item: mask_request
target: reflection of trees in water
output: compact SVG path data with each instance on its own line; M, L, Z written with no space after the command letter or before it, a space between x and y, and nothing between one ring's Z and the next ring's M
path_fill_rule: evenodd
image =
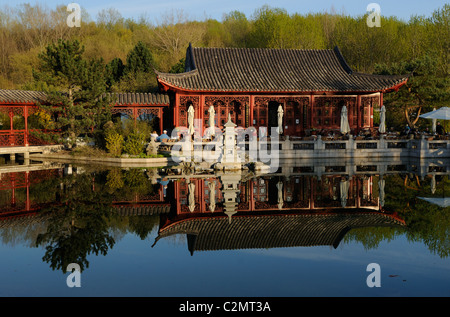
M106 191L113 196L116 201L132 201L137 198L135 197L151 195L154 191L154 186L146 175L146 170L136 168L132 168L125 170L118 168L113 168L107 172L105 188Z
M387 242L395 240L399 236L404 235L405 228L378 227L370 227L368 228L359 228L353 229L347 233L343 240L346 244L347 243L357 242L363 245L365 250L375 249L378 248L381 242Z
M152 231L159 225L159 215L151 215L147 216L129 216L128 218L130 231L134 233L143 240L147 238Z
M89 266L88 255L105 255L125 234L132 233L144 240L159 226L159 215L124 216L114 212L112 201L133 201L137 199L148 198L156 192L154 186L149 178L149 171L141 169L112 169L102 171L59 177L55 176L32 186L30 190L30 199L38 204L47 205L39 215L40 222L16 228L2 228L0 234L3 243L10 241L19 241L18 235L22 236L22 240L33 241L32 245L45 247L45 254L43 260L49 263L52 269L65 271L69 263L79 263L82 269ZM353 229L345 235L343 242L348 243L360 242L366 249L378 248L381 242L389 242L404 234L409 241L424 243L431 252L443 257L448 257L450 253L449 231L450 227L450 209L437 206L416 198L420 196L429 197L442 197L445 188L450 189L449 176L437 177L435 193L431 195L431 176L422 179L413 174L398 174L385 176L385 209L389 212L397 212L406 222L406 228L394 228L382 227ZM309 199L310 183L309 178L315 176L301 176L298 183L295 179L273 178L274 182L283 181L287 194L294 195L284 197L295 201L299 199ZM337 181L318 183L321 196L330 196L330 189L337 188ZM373 195L377 198L377 188L378 176L373 177L374 188Z
M131 169L124 172L115 170L91 174L84 174L73 176L67 176L58 181L57 188L53 182L51 191L58 191L58 201L53 205L42 210L42 213L49 215L48 225L45 233L39 234L36 240L36 246L44 246L46 251L43 260L49 263L52 269L65 271L69 263L78 263L82 270L89 266L88 255L106 255L116 242L115 236L121 236L120 232L131 232L136 234L144 240L159 222L159 216L121 216L115 213L112 205L113 199L127 200L140 195L144 195L153 192L153 187L145 176L144 171L137 169ZM119 187L112 188L107 181L113 179L109 176L113 173L117 184L124 184ZM121 176L123 180L117 180L117 175Z
M106 178L105 189L112 197L116 201L122 201L135 202L149 198L154 193L156 193L155 186L159 186L159 184L152 184L151 180L148 179L148 174L155 174L155 172L151 169L129 168L131 169L124 170L120 168L113 168L108 171ZM138 235L143 241L159 223L159 215L141 215L139 216L128 216L122 219L127 221L127 230Z
M412 242L420 242L425 244L431 252L443 258L450 256L450 207L444 208L429 203L418 198L419 197L442 197L450 194L450 181L448 176L437 177L437 182L436 191L432 195L431 184L431 177L427 177L423 180L413 174L399 174L395 175L383 176L386 181L385 190L385 209L393 212L397 212L401 218L405 220L407 226L403 229L393 228L368 228L354 229L347 234L343 241L356 241L362 243L366 249L376 248L383 241L390 241L395 239L399 235L406 235L407 239Z
M86 257L91 254L99 254L106 255L107 251L112 248L115 242L108 232L108 220L111 215L111 200L109 196L105 191L93 191L94 184L92 176L88 174L84 174L75 176L66 177L61 180L61 184L62 190L59 203L45 209L41 212L50 214L49 222L46 232L37 236L36 246L45 246L46 251L43 260L49 263L52 269L65 271L68 264L73 263L79 264L82 270L90 265Z

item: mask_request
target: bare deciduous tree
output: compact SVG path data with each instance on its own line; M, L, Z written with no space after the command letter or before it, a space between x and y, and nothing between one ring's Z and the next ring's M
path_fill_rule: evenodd
M206 31L204 24L193 21L189 21L187 15L182 10L172 11L164 15L158 26L154 27L152 34L152 39L149 45L164 54L167 58L166 65L162 65L167 69L178 62L185 55L186 49L189 43L196 44L200 44Z

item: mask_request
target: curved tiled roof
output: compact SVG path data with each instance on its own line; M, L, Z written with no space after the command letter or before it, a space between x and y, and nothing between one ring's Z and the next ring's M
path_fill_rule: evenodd
M241 92L375 92L390 89L403 83L408 79L407 75L394 76L365 74L353 72L344 59L337 47L333 50L268 49L258 48L194 48L189 46L186 55L186 72L178 74L156 72L159 82L178 89L194 91Z
M314 213L257 215L247 216L233 216L230 223L227 216L220 217L190 218L176 222L165 228L161 228L157 240L175 234L187 234L194 240L190 243L191 251L214 250L249 249L267 248L321 246L332 246L336 248L349 229L363 227L396 226L403 227L406 223L393 216L377 212L359 210L359 212L351 212L316 214Z
M12 90L0 89L0 103L31 103L42 102L46 100L46 93L38 91L16 90Z
M104 95L112 101L115 101L117 105L141 104L147 104L169 105L170 102L168 94L150 93L108 93Z
M108 93L103 96L105 96L118 105L128 105L132 104L151 105L169 105L170 102L168 94L150 93ZM38 91L16 90L10 90L0 89L0 103L34 103L47 101L45 92Z
M149 215L157 215L170 212L170 204L157 205L155 204L148 204L144 205L129 205L131 206L123 205L115 205L113 210L121 216L126 216Z

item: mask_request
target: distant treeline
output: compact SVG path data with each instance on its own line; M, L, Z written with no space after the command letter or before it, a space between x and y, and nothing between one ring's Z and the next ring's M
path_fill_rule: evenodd
M115 8L105 9L99 13L95 22L83 11L81 27L69 28L66 23L68 14L65 4L53 9L42 5L21 4L13 7L5 6L0 9L0 88L20 88L32 81L32 69L38 62L38 53L44 50L47 45L58 40L78 39L85 47L86 59L101 57L107 63L118 57L125 63L128 52L139 42L146 44L152 53L154 65L159 71L168 71L184 57L187 46L191 42L194 46L207 47L247 47L313 49L330 49L337 45L352 68L356 71L373 73L377 63L389 64L416 59L426 54L431 54L438 58L438 71L448 76L449 68L449 44L450 32L449 20L450 4L436 10L431 16L412 16L408 22L394 17L381 17L381 27L367 27L367 14L355 17L340 13L328 12L305 14L288 14L285 9L266 6L256 9L251 18L238 11L226 13L221 21L210 19L199 21L190 20L183 12L168 13L158 21L150 21L144 17L137 19L125 19Z

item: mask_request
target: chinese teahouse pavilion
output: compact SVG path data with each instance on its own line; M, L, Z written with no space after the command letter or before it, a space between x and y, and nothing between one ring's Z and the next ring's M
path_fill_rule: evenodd
M383 103L383 94L397 90L408 81L408 76L393 76L375 75L353 72L337 48L330 50L268 49L256 48L197 48L190 45L187 50L185 64L185 72L177 74L156 72L161 91L174 95L170 116L173 116L173 127L188 126L188 109L192 105L195 112L195 119L201 120L203 131L209 127L209 110L212 105L215 111L215 126L222 129L230 114L233 122L242 127L277 127L277 112L280 104L284 112L283 121L284 135L300 136L307 135L314 129L339 130L341 109L345 104L347 108L349 122L352 133L357 133L362 129L373 128L373 109L379 109Z
M188 111L191 105L194 111L194 117L201 122L202 133L209 127L211 105L214 110L215 128L223 129L229 117L239 127L246 128L275 127L279 126L278 110L282 110L282 131L284 135L295 136L309 135L313 130L338 131L340 126L341 108L346 105L351 134L355 134L374 127L374 110L378 111L383 103L383 94L397 90L408 81L408 75L393 76L375 75L353 72L342 56L338 48L327 50L270 49L256 48L196 48L189 45L186 53L185 72L177 74L156 72L160 92L156 93L124 93L108 94L111 99L113 114L125 114L136 120L143 114L153 114L159 124L155 127L161 134L165 128L170 132L173 127L188 127ZM38 103L45 103L46 95L42 92L0 89L0 111L8 116L10 122L3 122L3 126L10 128L0 133L0 146L40 145L42 142L29 133L28 118L39 110ZM24 117L24 126L17 130L12 123L15 116Z

